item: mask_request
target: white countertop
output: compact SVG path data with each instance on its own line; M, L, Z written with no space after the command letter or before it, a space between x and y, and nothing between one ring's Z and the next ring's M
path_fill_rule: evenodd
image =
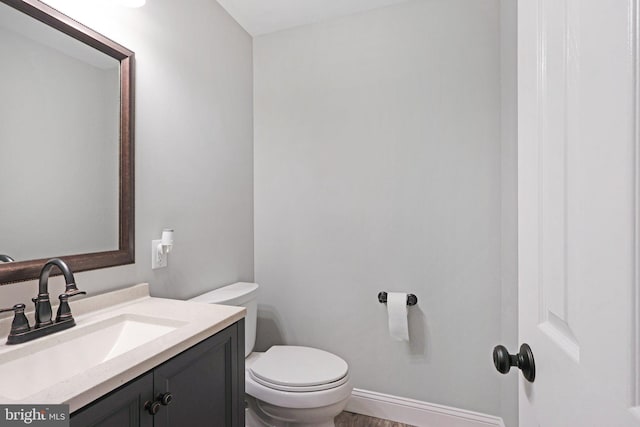
M243 318L246 313L245 308L149 297L148 284L141 284L132 287L76 301L71 301L70 306L76 320L76 327L22 344L8 346L4 343L11 319L3 319L0 323L0 336L3 342L0 346L0 367L5 363L19 363L20 355L31 355L42 352L42 360L47 360L47 349L55 345L66 345L65 340L106 322L115 317L141 319L148 318L159 319L171 326L171 330L123 353L85 368L80 372L72 373L53 385L41 387L37 386L40 377L49 373L59 376L74 365L74 360L82 356L82 348L69 344L68 354L64 352L64 360L51 360L36 367L17 369L14 378L2 378L2 389L28 387L24 384L30 384L26 395L15 400L5 397L0 389L0 403L6 404L15 403L41 404L54 403L66 403L70 405L70 413L78 409L155 367Z

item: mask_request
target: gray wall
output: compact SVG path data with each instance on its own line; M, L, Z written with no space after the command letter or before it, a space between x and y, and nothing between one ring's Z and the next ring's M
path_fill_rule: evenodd
M491 349L502 340L502 213L512 213L502 200L500 5L498 0L421 0L258 37L254 41L255 179L255 270L260 289L259 350L277 342L316 346L343 356L349 363L356 387L499 415L502 377L496 374L491 361ZM414 292L420 304L410 310L411 345L395 342L388 336L386 307L376 301L380 290Z
M253 279L253 236L252 57L252 38L213 0L154 0L138 10L120 7L117 2L98 2L49 0L49 4L134 51L136 58L136 264L77 274L78 287L93 294L148 280L154 295L181 298L189 297L229 282ZM151 271L150 240L160 238L162 229L169 226L175 228L175 247L169 258L169 268ZM0 299L7 305L26 300L36 295L36 282L0 286Z

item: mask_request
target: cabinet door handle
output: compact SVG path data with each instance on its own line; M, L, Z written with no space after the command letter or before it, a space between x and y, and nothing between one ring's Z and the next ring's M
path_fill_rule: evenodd
M171 394L169 391L158 396L158 400L163 406L167 406L168 405L172 402L173 398L172 392Z
M155 401L147 401L145 404L144 409L148 411L152 415L157 414L162 406L166 406L170 404L173 399L173 395L169 392L159 394Z
M153 415L157 414L161 406L160 402L156 400L157 401L147 401L145 404L144 409L148 411L149 414Z

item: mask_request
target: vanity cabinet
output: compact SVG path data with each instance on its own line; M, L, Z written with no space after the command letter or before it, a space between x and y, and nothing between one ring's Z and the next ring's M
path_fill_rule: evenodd
M212 427L244 427L244 318L211 337L194 346L71 415L71 427L181 427L185 426Z

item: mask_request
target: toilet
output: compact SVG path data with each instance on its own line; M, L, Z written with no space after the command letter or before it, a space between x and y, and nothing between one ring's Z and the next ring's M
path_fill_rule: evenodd
M331 353L315 348L299 346L273 346L265 352L253 352L256 337L257 315L257 294L258 284L253 283L239 282L206 293L192 299L190 301L213 304L219 304L245 307L247 311L245 321L245 387L247 406L246 427L334 427L334 419L345 407L353 389L349 375L348 364L341 358Z

